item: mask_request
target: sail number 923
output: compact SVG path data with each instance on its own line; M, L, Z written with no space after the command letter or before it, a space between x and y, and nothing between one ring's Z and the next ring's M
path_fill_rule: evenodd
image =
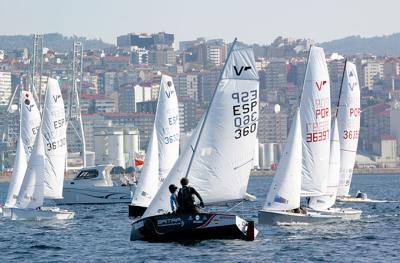
M235 134L234 138L237 139L248 135L252 133L256 132L257 128L258 112L258 90L253 90L247 91L233 93L232 98L235 104L232 106L234 119Z

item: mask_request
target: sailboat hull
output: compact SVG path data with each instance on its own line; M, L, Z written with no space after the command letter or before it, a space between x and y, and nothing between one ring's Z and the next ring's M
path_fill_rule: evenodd
M74 218L75 213L73 212L57 208L58 207L49 207L47 208L43 207L40 209L27 209L15 208L11 208L11 220L22 220L31 221L52 220L66 220Z
M254 240L258 232L254 227L254 223L245 220L237 216L228 214L200 213L196 214L179 215L173 214L160 215L139 219L132 224L130 241L141 240L160 242L196 240L217 239L233 239Z
M128 212L128 216L131 217L139 217L143 216L144 212L146 211L147 207L138 206L130 204L128 208L129 209Z
M2 207L1 209L0 207L1 212L0 210L0 214L2 214L2 217L10 218L11 216L11 208L9 207Z
M326 210L317 211L319 212L323 215L327 215L338 216L342 218L340 219L347 220L359 220L361 217L362 211L357 209L347 208L330 208Z
M258 216L258 220L259 224L278 225L299 225L306 224L304 225L312 224L325 223L339 220L342 219L338 216L330 215L324 215L320 213L316 212L307 212L307 214L303 214L281 211L259 211Z
M63 199L55 199L55 201L58 205L73 204L98 204L121 203L130 203L132 198L133 194L135 188L127 186L101 186L103 187L95 186L87 186L89 187L76 188L64 187L63 192Z
M340 196L342 197L337 197L336 201L338 202L351 203L382 203L391 202L393 201L383 200L375 200L367 198L359 198L352 196Z

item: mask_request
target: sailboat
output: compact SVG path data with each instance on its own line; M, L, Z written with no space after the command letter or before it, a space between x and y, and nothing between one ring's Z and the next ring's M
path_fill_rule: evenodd
M168 187L171 183L178 185L181 178L185 177L190 180L190 184L200 193L206 206L217 203L244 199L251 169L253 165L254 153L258 121L259 103L259 78L256 70L253 52L251 48L236 46L236 39L232 45L218 83L209 106L206 112L177 161L145 212L142 218L132 222L130 241L137 240L168 241L179 240L197 240L217 238L222 239L238 239L253 240L258 232L254 227L254 222L249 222L233 214L225 213L211 213L203 212L183 215L171 213Z
M362 211L357 209L333 207L335 203L339 184L341 157L340 143L337 117L342 99L342 92L343 84L340 89L338 103L335 116L333 117L331 138L330 152L329 169L327 185L327 189L325 195L321 196L311 197L308 204L309 207L314 210L320 212L324 214L335 215L339 216L343 219L351 220L360 219ZM346 65L345 67L343 77L346 73Z
M330 92L329 77L323 49L312 45L310 49L300 102L300 106L295 115L282 158L279 164L262 210L258 213L259 223L266 224L288 224L325 222L339 219L339 216L324 215L319 212L301 208L300 205L301 197L319 196L325 194L327 182L327 172L329 167L330 131Z
M149 205L164 180L179 157L179 140L180 136L179 113L178 101L173 82L171 77L166 75L162 75L157 105L157 109L154 122L152 135L148 147L145 161L132 202L129 206L129 217L135 217L142 216L144 212Z
M29 91L21 91L20 100L20 125L18 141L12 176L11 177L6 201L3 208L3 216L9 217L11 212L9 208L14 207L16 203L18 194L26 171L28 162L30 158L36 136L38 132L41 118L39 110L32 95Z
M360 90L356 67L352 62L346 62L342 82L342 98L339 102L338 117L338 123L339 131L342 136L340 136L340 145L341 159L340 168L339 185L337 191L337 200L342 202L346 201L363 202L373 201L367 198L358 198L349 196L349 193L358 144L360 125L360 116L361 112L360 107Z
M65 119L64 104L59 86L57 80L50 78L48 80L41 122L30 159L28 164L15 207L11 209L11 220L34 220L57 219L70 219L74 217L74 212L60 209L56 207L43 207L44 198L62 198L62 192L64 176L66 152L66 126Z

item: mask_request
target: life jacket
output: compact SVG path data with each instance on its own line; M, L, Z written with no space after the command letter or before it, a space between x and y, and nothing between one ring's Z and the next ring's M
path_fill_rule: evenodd
M192 191L191 187L187 186L184 186L179 190L177 198L178 205L180 209L191 209L196 206L194 204L194 199L192 195Z

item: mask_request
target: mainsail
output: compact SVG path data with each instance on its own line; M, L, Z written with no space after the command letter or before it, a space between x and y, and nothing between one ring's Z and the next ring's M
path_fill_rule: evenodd
M324 196L310 197L309 207L316 210L325 210L331 207L335 204L339 180L340 162L341 157L340 156L340 146L337 119L336 117L333 118L331 140L330 147L329 170L328 177L326 194Z
M300 113L303 141L303 151L302 188L302 196L319 196L324 194L326 190L327 178L327 172L329 168L330 129L331 114L330 87L328 70L323 49L318 47L312 46L310 50L300 103Z
M132 201L132 205L147 207L155 195L160 186L178 158L179 154L179 140L180 136L179 113L178 100L172 80L170 76L162 75L156 113L152 134L147 151L145 162L139 181L138 186L136 190Z
M27 168L27 164L30 158L36 136L38 132L41 118L39 110L31 93L27 91L22 91L20 98L20 128L15 160L13 168L13 172L10 181L7 197L5 204L6 207L14 207L16 203L23 179Z
M67 147L66 140L66 124L64 104L60 88L57 80L50 78L48 80L46 94L44 104L41 129L42 129L45 151L45 160L44 183L45 183L44 194L46 198L54 199L58 199L62 198L63 185L66 162Z
M302 150L302 140L300 118L299 110L298 109L292 124L288 138L275 175L269 190L266 201L263 207L263 210L276 211L289 210L301 207L300 206L301 182Z
M254 146L256 139L259 108L259 82L252 48L241 48L233 44L217 87L203 121L199 125L183 152L146 211L144 217L170 211L168 186L172 183L178 185L181 178L186 176L203 198L205 203L210 203L231 200L242 199L245 195L254 156Z
M338 125L340 144L340 153L341 157L340 166L340 176L337 196L347 196L349 192L357 150L360 126L360 90L356 68L355 64L346 61L345 70L342 83L342 92L339 103L338 118Z

